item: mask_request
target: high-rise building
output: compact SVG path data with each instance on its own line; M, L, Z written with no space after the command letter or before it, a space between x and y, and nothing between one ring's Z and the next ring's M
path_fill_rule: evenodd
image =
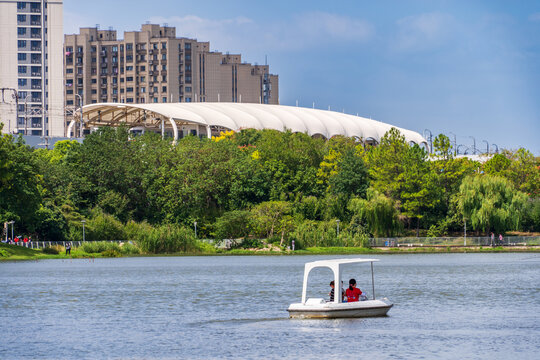
M64 93L62 44L63 36L63 0L30 0L24 1L0 0L0 86L2 90L0 96L0 122L4 123L3 132L15 133L17 132L29 135L64 136Z
M176 29L173 27L145 24L140 31L124 32L124 39L117 39L116 30L101 30L97 28L80 28L80 34L66 35L64 40L65 62L64 60L66 106L78 107L81 101L85 104L108 102L138 103L197 102L238 102L278 104L278 76L270 74L268 65L253 65L241 62L241 55L233 55L210 51L209 42L200 42L194 39L176 37Z

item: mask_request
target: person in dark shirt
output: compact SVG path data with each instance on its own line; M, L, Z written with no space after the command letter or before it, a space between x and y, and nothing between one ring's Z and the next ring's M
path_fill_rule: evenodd
M335 290L334 292L335 287L335 283L336 282L332 281L330 283L331 290L329 294L330 300L329 298L329 302L334 302L334 296ZM343 289L341 289L342 295L342 302L344 299L345 293Z

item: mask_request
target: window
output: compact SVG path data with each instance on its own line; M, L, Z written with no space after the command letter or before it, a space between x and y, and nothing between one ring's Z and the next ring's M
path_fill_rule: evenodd
M17 2L17 9L22 10L26 8L26 2Z
M186 92L191 92L192 91L192 87L190 86L186 86L185 89Z
M162 54L162 60L166 60L167 58L166 54Z
M67 75L68 74L72 74L73 73L73 69L69 68L67 69L66 70Z
M186 84L187 83L191 83L191 76L186 76L185 79Z
M162 65L162 70L164 71L168 70L167 69L166 65Z
M27 43L26 40L18 40L18 48L26 48Z
M92 89L91 92L91 94L97 94L97 89Z
M191 102L191 97L186 97L185 100L185 102Z
M104 85L108 84L107 83L107 78L102 78L101 80L101 84Z
M133 103L133 98L127 98L126 102L129 103Z
M18 73L21 74L25 74L27 71L27 67L25 66L18 66Z
M167 79L166 75L163 75L162 78L162 82L166 82L167 80Z
M118 46L112 46L112 52L118 52Z
M141 76L140 78L140 82L145 82L145 76Z
M167 92L167 87L166 86L162 86L162 92Z
M133 77L132 76L128 76L127 78L126 76L126 81L129 81L127 82L132 81L133 81Z
M140 66L140 71L146 71L146 67L144 66Z
M127 44L126 45L126 50L132 50L133 48L133 44L129 43Z
M141 93L145 93L146 92L146 88L145 87L141 87L140 90Z
M67 55L67 56L71 55L72 51L73 53L73 48L69 46L68 46L65 48L67 53L70 53L65 55Z
M113 95L117 95L118 93L118 89L114 88L112 92L113 92Z
M78 78L77 81L78 85L82 85L83 83L83 79L82 78Z
M139 61L145 61L146 58L145 55L140 55L140 57Z
M191 71L191 65L186 65L185 68L186 71Z
M118 82L118 78L114 77L113 76L112 81L113 84L117 84Z
M133 70L133 66L126 66L126 71L132 71Z
M124 46L122 43L120 46L120 51L124 51Z
M27 79L18 79L18 84L21 88L22 87L27 85Z
M112 58L112 62L115 63L119 62L118 61L118 57L117 56L113 56Z
M26 35L26 28L24 27L18 27L18 35Z
M18 60L23 61L25 61L27 58L27 54L25 53L18 53Z
M131 55L127 55L126 58L126 62L132 62L133 60L133 56Z
M92 63L96 63L97 62L97 58L96 57L92 57L91 60Z
M154 87L153 90L154 93L157 93L158 89L157 87Z
M133 92L133 87L127 87L126 90L126 92Z
M192 60L191 59L191 55L187 55L187 53L185 56L185 60L188 61Z
M163 97L162 100L163 103L166 103L167 101L167 97Z
M153 43L153 45L152 43L153 49L158 49L158 44L157 43Z
M185 46L186 51L187 49L191 49L191 43L186 43Z
M156 103L158 102L158 99L157 98L153 98L153 102Z
M31 9L36 11L37 12L41 10L41 4L39 3L30 3Z
M97 51L97 47L95 46L91 46L91 52L96 52Z
M20 22L26 22L26 15L17 15L17 21Z
M166 49L167 48L166 43L167 42L162 42L161 45L162 45L162 49Z
M95 79L91 79L91 83L94 84L98 83L97 82L97 79L93 78Z
M82 46L78 46L77 49L78 52L81 53L83 52L83 47Z
M73 105L73 100L67 100L66 103L66 105Z
M41 15L31 15L31 24L34 25L41 25Z
M83 70L80 66L77 70L77 74L80 75L84 74L83 73Z
M71 95L73 94L73 90L72 89L68 89L67 91L66 89L66 94Z

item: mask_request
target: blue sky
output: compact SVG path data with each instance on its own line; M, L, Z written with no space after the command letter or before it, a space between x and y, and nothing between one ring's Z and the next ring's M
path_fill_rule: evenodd
M280 104L295 105L297 100L301 106L336 110L371 118L420 132L428 129L435 134L444 133L453 139L452 133L456 135L458 144L472 146L474 136L477 148L486 149L485 141L503 148L525 147L540 156L540 1L452 1L448 0L374 1L280 1L210 1L152 0L150 9L147 1L64 0L64 33L77 33L79 27L100 25L103 30L111 26L122 36L123 31L138 30L145 21L176 26L178 35L210 42L211 50L242 54L244 61L262 64L267 56L271 72L280 75Z

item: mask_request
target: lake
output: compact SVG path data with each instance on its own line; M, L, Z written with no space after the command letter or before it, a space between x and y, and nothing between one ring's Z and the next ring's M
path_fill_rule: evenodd
M149 257L98 259L50 260L0 263L0 293L2 300L0 316L0 359L42 358L83 359L119 358L140 359L186 358L193 359L223 358L322 359L326 358L417 359L426 358L537 359L540 352L540 254L522 253L498 254L440 254L374 255L380 262L374 264L376 297L388 297L395 304L388 317L359 319L323 320L307 320L289 319L286 310L290 302L300 302L304 262L349 256L271 256ZM358 264L346 268L344 280L355 277L360 288L371 297L371 276L368 264ZM310 296L327 298L331 271L321 268L310 277Z

